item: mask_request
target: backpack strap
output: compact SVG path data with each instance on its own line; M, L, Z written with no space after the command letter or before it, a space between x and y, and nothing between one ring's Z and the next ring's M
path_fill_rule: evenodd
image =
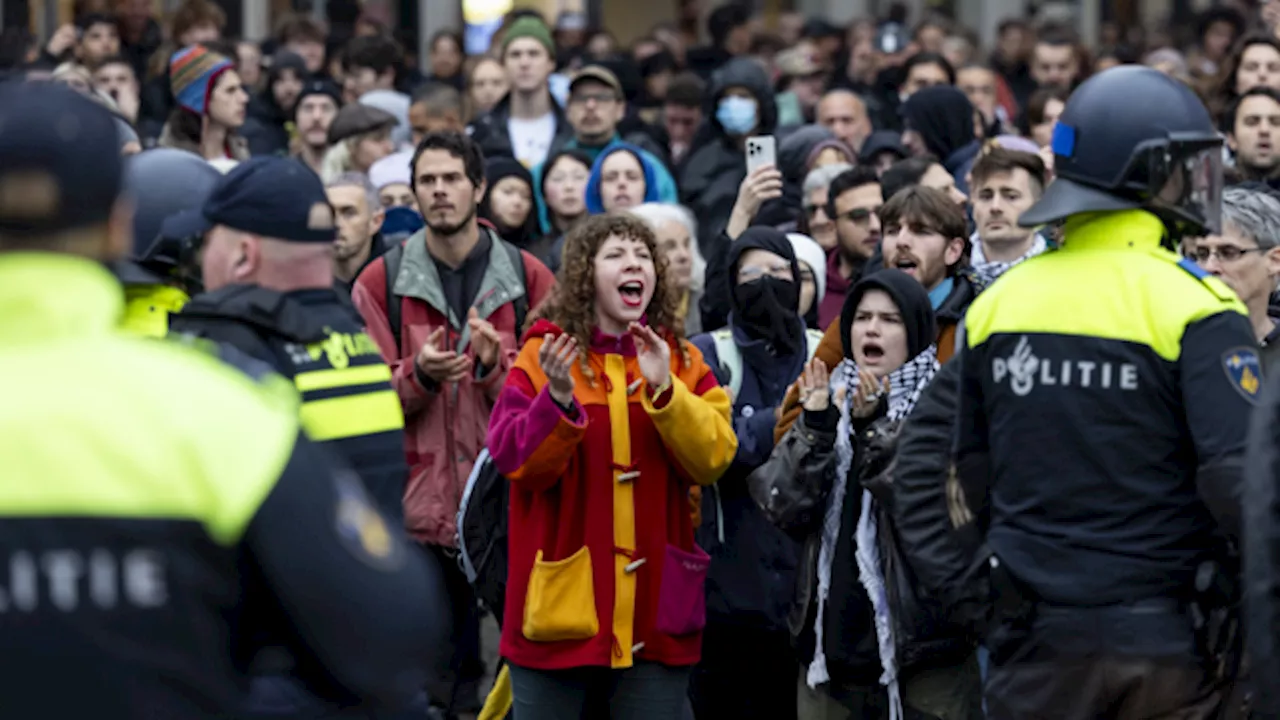
M718 361L723 372L728 374L728 387L735 403L740 393L742 378L742 358L732 334L732 330L728 328L712 331L711 336L716 350Z
M397 352L401 351L402 297L394 293L394 286L400 267L403 255L403 243L397 243L383 255L385 276L384 281L385 303L385 312L391 332L395 340Z
M529 309L528 284L525 265L522 251L515 245L499 238L495 233L493 237L495 241L500 242L507 251L525 292L513 300L513 308L515 316L515 335L518 342L521 337Z

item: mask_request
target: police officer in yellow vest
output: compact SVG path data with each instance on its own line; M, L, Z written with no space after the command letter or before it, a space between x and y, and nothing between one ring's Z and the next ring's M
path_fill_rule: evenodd
M126 296L123 326L126 331L146 337L164 337L168 331L168 317L181 309L198 288L198 278L186 274L194 265L195 257L184 257L183 238L166 238L161 235L162 223L169 217L201 206L222 175L201 157L191 152L169 148L159 148L134 155L128 162L126 173L127 191L134 204L133 251L129 259L117 262L114 268L125 289Z
M336 235L335 215L319 177L296 160L264 156L241 164L221 179L202 207L170 219L164 226L165 235L202 237L201 274L206 292L191 299L180 312L170 317L171 335L188 335L228 344L272 366L279 373L294 382L301 396L300 419L308 437L329 447L359 474L377 503L402 527L404 486L408 476L403 440L403 417L400 403L390 383L391 375L374 342L365 334L361 317L333 285L333 247ZM254 667L261 673L250 708L265 715L277 704L291 716L317 715L328 711L287 678L288 660L279 653L266 653Z
M6 718L222 718L240 703L244 689L244 628L267 622L281 630L311 692L342 702L401 703L421 685L447 611L433 605L438 576L379 513L357 478L301 434L295 398L277 377L235 352L222 359L179 344L138 339L118 329L124 294L105 264L128 252L131 222L114 119L103 107L65 87L35 83L0 84L0 500L0 705Z
M357 471L388 514L402 517L404 485L408 474L403 442L403 414L390 381L390 372L353 306L334 289L333 246L336 235L335 217L320 179L298 160L265 156L241 164L220 180L203 206L170 219L165 226L166 235L202 237L201 274L205 290L170 318L170 331L227 343L264 362L295 383L302 396L301 420L311 439L327 443Z
M1235 576L1225 540L1238 537L1242 458L1249 414L1259 394L1259 356L1244 307L1231 289L1167 249L1182 236L1217 233L1221 190L1221 141L1205 107L1186 86L1153 69L1129 66L1101 72L1073 92L1053 135L1057 179L1019 221L1028 227L1065 220L1063 247L1020 265L979 296L967 312L961 370L956 466L969 498L986 496L987 512L978 513L986 540L994 624L986 642L992 658L985 693L989 718L1198 718L1213 717L1233 676L1226 648L1238 638L1227 610ZM941 577L939 556L907 549L922 576ZM954 604L990 605L967 585L944 588ZM975 510L950 494L953 523L964 525Z

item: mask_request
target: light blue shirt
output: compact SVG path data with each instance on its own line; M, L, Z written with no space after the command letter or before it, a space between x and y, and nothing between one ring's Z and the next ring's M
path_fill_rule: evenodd
M933 309L936 311L944 301L948 298L952 291L954 284L953 278L948 277L930 292L929 296Z

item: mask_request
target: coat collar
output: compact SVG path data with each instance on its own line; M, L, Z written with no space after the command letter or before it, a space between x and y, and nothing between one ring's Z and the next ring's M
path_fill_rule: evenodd
M469 340L470 329L464 318L457 317L446 300L438 270L426 247L426 231L424 227L405 241L402 261L392 287L395 294L419 299L447 318L450 325L460 333L458 348L464 348ZM506 243L488 228L480 227L479 232L488 233L490 244L488 263L473 304L480 318L487 319L503 306L526 294L525 280L514 266Z

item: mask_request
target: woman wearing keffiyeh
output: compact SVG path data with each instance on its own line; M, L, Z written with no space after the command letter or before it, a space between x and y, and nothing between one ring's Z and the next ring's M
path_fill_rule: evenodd
M889 511L883 505L891 494L891 473L898 430L938 369L933 310L925 289L907 274L889 268L863 279L849 292L840 320L844 360L829 375L823 362L810 362L799 384L804 413L750 482L753 495L773 521L807 541L792 617L810 691L800 705L812 704L815 718L841 715L892 720L920 717L948 720L980 716L980 686L972 649L934 654L933 638L914 627L928 610L917 601L914 584L899 566Z

